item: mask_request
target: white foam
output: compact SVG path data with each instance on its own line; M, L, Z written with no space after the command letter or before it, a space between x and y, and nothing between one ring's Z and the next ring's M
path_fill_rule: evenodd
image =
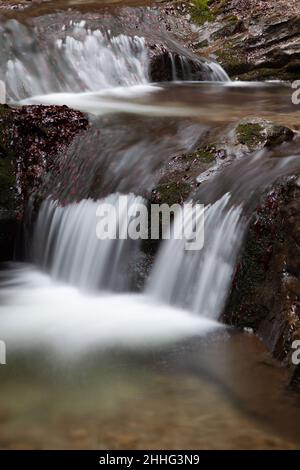
M143 348L185 339L190 337L201 336L221 327L218 323L189 313L189 312L153 302L148 297L141 295L117 295L109 294L87 295L72 287L56 283L46 275L32 269L26 268L15 272L13 283L3 283L1 291L0 322L1 338L6 342L7 351L33 349L37 347L49 347L57 353L70 357L76 358L87 352L113 347L122 348Z

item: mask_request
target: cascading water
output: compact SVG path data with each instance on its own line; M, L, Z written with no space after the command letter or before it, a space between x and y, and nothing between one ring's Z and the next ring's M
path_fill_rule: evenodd
M55 279L59 279L85 290L94 291L105 289L112 291L130 290L129 263L134 261L135 255L138 248L137 242L127 237L128 222L127 218L129 213L134 213L138 205L144 204L143 198L132 195L126 197L126 204L122 204L122 200L118 194L114 194L97 202L90 200L84 200L79 203L73 203L63 208L58 206L55 202L48 200L42 204L36 224L32 257L35 264L45 269ZM100 226L100 232L96 238L95 217L99 204L112 209L107 223L115 232L115 237L107 238L107 226ZM123 239L119 238L123 235Z
M0 306L1 316L0 323L1 337L12 345L32 348L43 343L68 355L96 347L144 345L159 341L166 342L206 333L220 327L215 322L191 316L187 311L162 305L146 296L134 296L115 292L131 290L129 263L134 264L138 244L129 240L97 240L96 233L96 206L109 202L115 206L118 202L118 194L97 201L87 200L62 206L50 199L43 203L39 212L32 244L31 259L39 270L26 267L14 267L1 282L1 298L9 302ZM135 98L160 88L149 87L149 55L144 37L110 32L109 28L89 28L85 22L76 22L61 28L55 38L40 39L38 31L25 27L14 20L0 27L3 39L0 78L6 82L8 100L18 101L27 99L27 103L71 104L75 108L77 100L93 104L100 96L102 108L129 111L129 105L121 100L129 96ZM118 119L105 125L101 120L95 123L87 139L77 141L65 156L60 156L60 165L52 190L66 200L77 191L76 199L92 196L98 198L119 191L149 190L155 174L163 163L163 156L188 151L194 146L205 128L197 123L179 122L177 117L173 120L168 119L166 135L161 139L161 117L146 123L135 120L131 131L130 123ZM220 67L205 61L203 68L207 80L229 79ZM188 79L190 74L189 63L176 51L181 77ZM140 140L145 123L149 131L145 139ZM132 195L130 205L134 206L140 199ZM77 162L77 178L71 172ZM147 112L152 106L145 105L141 107ZM126 230L121 218L119 229ZM31 292L30 299L26 294L28 288ZM154 107L150 113L157 113ZM109 103L102 102L108 97Z
M239 249L243 233L242 226L242 206L230 207L230 194L225 194L222 198L211 206L207 207L204 213L204 244L203 249L196 251L186 251L185 240L178 240L174 239L164 243L153 270L148 288L149 294L172 305L179 305L204 316L218 319L230 284L234 268L236 255Z
M148 75L149 63L144 38L136 36L127 36L123 34L112 36L109 31L103 32L98 29L92 31L85 26L85 22L75 23L70 31L62 38L57 39L50 43L45 51L37 39L33 40L32 32L14 21L7 25L1 33L4 38L3 48L7 51L9 57L14 52L14 58L8 57L7 63L3 63L1 69L1 77L7 84L7 90L8 96L16 100L42 94L57 92L71 92L96 91L119 86L129 86L145 84L149 82Z
M14 20L9 22L4 26L0 26L0 33L3 39L2 48L2 55L8 59L3 60L0 69L0 79L6 83L8 98L16 101L27 98L58 93L98 92L117 87L130 87L150 83L149 73L150 61L146 41L143 36L120 34L113 34L110 30L90 29L85 21L71 23L68 29L63 26L57 39L50 39L46 49L38 36L37 31L27 28ZM206 61L203 64L206 80L228 80L228 76L218 64ZM193 76L190 68L188 59L177 53L178 65L180 71L181 79L188 80ZM173 80L177 80L177 72L174 64Z
M44 274L27 268L15 270L15 281L3 280L1 294L10 303L1 307L1 335L13 341L24 332L21 321L16 328L16 318L31 311L24 342L30 346L31 337L57 347L61 342L54 339L67 334L70 324L75 321L70 338L83 349L102 341L104 345L118 343L142 342L147 330L151 338L175 339L201 334L220 326L204 317L218 318L226 298L236 258L247 224L244 215L245 206L235 185L243 185L244 178L226 188L221 188L220 181L211 184L211 194L207 201L201 201L201 193L193 200L206 203L205 243L203 251L187 253L184 249L184 241L174 240L164 243L159 253L145 294L136 296L115 293L132 291L130 266L139 250L139 244L130 240L97 240L96 235L96 211L99 204L119 204L118 192L148 195L168 159L195 149L208 124L214 123L215 115L206 112L204 107L223 96L230 102L238 87L206 88L205 100L195 85L185 88L178 83L168 87L150 85L150 60L145 37L89 27L85 22L76 22L61 28L58 37L49 41L44 49L37 34L16 22L10 22L1 28L4 40L2 46L5 58L0 67L0 78L5 78L9 98L16 100L27 98L27 102L64 104L100 115L106 107L127 114L94 120L90 130L74 142L66 154L58 156L58 170L47 193L51 195L41 206L35 226L31 260ZM289 164L283 169L278 164L273 172L255 163L253 168L260 168L260 174L245 166L245 192L261 191L278 176L288 174L294 167ZM191 62L193 58L176 48L170 55L173 81L192 77ZM202 61L204 80L227 81L227 75L219 65ZM119 225L120 231L126 231L128 224L124 212ZM140 202L141 198L132 194L129 199L131 208ZM50 306L36 319L47 298ZM58 312L55 326L52 316L54 311ZM27 288L34 293L26 299ZM131 103L123 99L129 95ZM121 320L122 308L126 316ZM75 330L80 330L81 341ZM39 331L45 332L43 339ZM90 316L87 326L86 315Z
M279 338L278 355L297 333L297 233L299 182L300 159L299 152L299 111L292 102L288 84L231 82L220 65L195 55L188 48L199 51L205 40L216 42L220 26L248 39L248 18L234 22L226 14L198 28L190 16L190 4L155 2L150 6L127 8L128 2L98 2L91 0L32 1L29 8L5 14L0 0L0 102L6 89L9 107L0 107L0 259L11 224L18 225L22 202L31 194L16 248L16 260L0 265L0 448L89 448L98 449L167 448L173 449L232 448L299 448L300 401L283 387L287 372L272 360L260 339L247 328L245 332L225 327L219 320L227 316L255 329L251 321L264 316L264 293L272 298L272 286L281 284L280 296L291 291L286 303L267 301L262 330L271 327L275 343L279 329L290 333ZM154 204L178 205L168 239L150 238L152 230L160 235L166 226L163 216L151 220L151 211ZM250 280L250 293L264 275L252 269L264 265L267 287L262 283L253 309L249 310L247 284ZM85 115L56 106L19 109L22 104L66 105L90 114ZM251 224L250 235L233 281L237 260ZM16 164L18 188L14 188L8 163ZM146 230L141 230L135 213L141 207ZM6 194L17 203L17 212L6 206ZM232 301L224 309L230 287L234 286ZM130 237L137 231L147 236L142 240ZM250 154L250 148L264 148L261 152ZM7 366L2 366L5 346ZM262 44L266 34L261 24ZM193 210L201 204L200 213ZM16 17L20 22L5 19Z
M299 165L299 156L280 157L272 152L259 152L245 161L237 161L209 182L209 190L206 185L193 195L194 200L201 202L212 201L210 205L206 206L204 226L204 245L202 250L190 252L186 250L185 240L172 239L164 243L160 253L157 258L148 287L148 293L171 305L178 305L199 314L215 319L219 319L225 304L232 279L237 257L249 222L249 218L262 193L271 184L279 178L298 171ZM292 145L290 152L294 150Z

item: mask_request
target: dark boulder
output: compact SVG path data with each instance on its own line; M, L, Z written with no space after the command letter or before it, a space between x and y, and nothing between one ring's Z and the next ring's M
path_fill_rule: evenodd
M270 191L257 209L252 221L244 248L239 260L232 287L231 293L223 319L226 323L243 328L251 328L261 336L268 348L276 358L291 368L292 345L295 340L300 338L300 219L300 189L298 177L293 177L279 184Z
M165 44L159 43L148 44L150 63L150 80L153 82L164 82L176 80L191 80L200 81L211 80L214 75L214 71L211 65L211 62L198 57L189 51L171 42Z
M40 186L43 179L53 163L54 157L59 153L64 151L78 133L88 128L88 119L81 113L70 109L64 106L28 106L17 108L11 108L5 105L0 105L0 261L12 259L15 239L22 219L24 207L32 193Z

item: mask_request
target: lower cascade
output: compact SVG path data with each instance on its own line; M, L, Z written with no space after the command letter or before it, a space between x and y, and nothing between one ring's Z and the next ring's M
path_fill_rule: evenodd
M138 248L133 240L108 239L100 240L96 236L96 212L99 205L111 205L117 208L119 197L116 193L100 201L84 200L77 204L72 204L63 208L52 201L45 201L40 211L35 230L32 258L36 264L48 271L54 279L60 279L84 289L93 290L101 289L116 290L129 290L130 285L128 271L130 262L134 262L134 254ZM135 204L142 204L142 198L130 195L126 209L133 211ZM119 225L116 229L120 232L127 230L124 209L123 207L118 220ZM107 223L114 224L113 214Z
M205 211L204 225L204 249L194 252L186 252L184 245L184 241L175 239L165 243L157 260L148 290L154 296L170 304L180 305L201 315L218 319L226 297L235 265L235 261L241 241L243 232L241 216L243 209L239 206L230 208L230 195L226 194Z

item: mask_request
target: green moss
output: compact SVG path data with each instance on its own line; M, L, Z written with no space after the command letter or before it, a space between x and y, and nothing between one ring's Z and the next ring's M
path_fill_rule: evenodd
M8 109L7 105L0 104L0 115L1 117L7 113Z
M249 147L253 147L257 145L263 140L263 136L262 134L263 128L260 124L252 123L247 123L245 124L239 124L236 129L236 132L237 138L240 143Z
M203 25L205 22L209 21L213 21L215 18L215 16L209 8L209 3L212 3L207 0L194 0L191 6L190 12L192 17L193 21L199 25Z
M168 183L162 184L157 187L155 191L160 194L160 202L165 203L171 206L172 205L177 203L181 203L187 197L191 190L191 186L189 183L181 182L172 182Z
M199 159L205 163L209 163L214 161L215 157L215 148L211 147L208 147L204 148L200 148L193 154L194 156L195 157Z

